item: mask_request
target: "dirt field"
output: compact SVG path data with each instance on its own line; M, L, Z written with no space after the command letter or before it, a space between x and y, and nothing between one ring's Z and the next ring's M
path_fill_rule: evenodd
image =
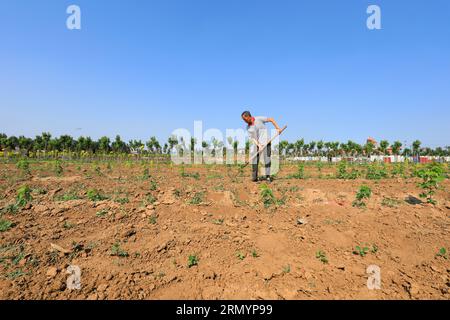
M26 175L13 164L0 164L0 206L3 210L2 218L13 223L0 234L0 299L450 299L450 258L437 255L441 247L450 250L450 206L449 179L445 180L434 198L439 202L436 206L418 201L417 178L393 178L378 180L345 180L331 179L337 167L324 168L322 177L317 176L316 167L306 167L307 179L287 178L296 170L295 166L284 166L274 182L269 185L275 195L276 203L265 208L260 195L261 183L251 183L249 169L236 179L238 168L222 166L186 166L183 177L179 166L114 163L108 168L106 163L94 164L64 164L61 175L55 174L51 162L31 163L31 175ZM366 268L373 264L381 268L381 290L368 290ZM356 192L363 183L373 190L366 208L352 207ZM80 266L81 290L67 289L68 265ZM19 209L9 206L15 203L18 189L25 184L31 187L32 200ZM354 253L356 246L360 246L362 255Z

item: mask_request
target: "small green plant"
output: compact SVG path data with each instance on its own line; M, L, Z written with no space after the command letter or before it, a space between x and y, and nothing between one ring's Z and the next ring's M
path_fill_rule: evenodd
M149 223L152 224L156 224L157 222L157 216L154 214L153 214L149 216Z
M214 224L218 225L222 225L224 221L224 219L215 219L211 222Z
M21 269L17 269L13 271L6 274L5 277L8 279L13 280L17 278L21 277L28 274Z
M302 162L301 161L298 165L297 170L297 174L296 172L295 178L300 179L304 179L305 177L304 171L305 167L304 163Z
M4 208L3 211L3 212L11 214L16 214L19 210L19 208L17 204L10 204Z
M32 190L29 186L25 185L24 185L17 190L17 194L16 203L18 207L23 207L29 202L33 199L32 198L31 194Z
M2 219L0 219L0 232L4 232L9 230L10 229L14 226L14 223L8 220Z
M383 178L386 178L388 175L385 165L380 165L377 163L371 163L367 168L366 178L372 180L379 180Z
M337 172L337 176L336 174L337 179L347 179L347 165L346 161L343 160L339 162Z
M149 179L151 176L149 170L149 168L145 168L143 171L142 179L145 180Z
M199 259L197 256L198 255L189 255L188 260L188 267L190 268L194 266L198 265Z
M87 198L90 200L95 202L96 201L106 200L107 198L107 197L103 195L96 189L89 189L87 192Z
M367 186L361 186L358 192L357 192L355 201L353 201L352 205L355 207L360 207L358 208L365 207L366 207L365 199L369 199L370 198L372 193L371 189Z
M54 171L58 176L62 175L63 171L63 167L61 161L59 160L55 160L53 165Z
M67 192L69 193L66 193L61 196L56 197L56 200L61 201L66 201L75 200L79 199L79 197L76 193L72 192Z
M259 257L259 255L255 249L253 250L252 250L251 254L253 258L255 258Z
M422 198L426 198L427 202L434 205L438 203L433 197L439 187L440 182L445 179L445 173L444 169L442 165L438 163L432 163L424 168L420 169L417 173L418 177L423 180L417 185L424 191L419 195Z
M182 195L182 191L180 189L176 189L173 191L173 195L177 198L180 198Z
M96 211L96 216L99 217L103 217L107 215L108 214L108 210L107 209L103 209L99 211L97 213Z
M246 255L241 252L237 252L236 255L236 257L240 260L244 260L246 256Z
M181 174L180 172L181 177L186 178L193 178L197 180L201 179L200 178L200 174L196 172L192 173L186 173L183 165L181 168Z
M124 204L129 203L129 199L126 197L122 197L120 198L116 198L114 201L118 203L123 205Z
M284 266L283 267L282 272L285 274L290 273L291 269L290 265L286 265Z
M189 204L194 205L198 205L204 202L204 192L196 192L193 197L189 200Z
M120 247L120 243L119 242L115 242L117 243L114 243L111 249L111 256L126 257L130 256L129 255L128 252L124 250Z
M316 258L320 261L325 264L327 264L329 261L326 255L323 251L320 250L316 252Z
M145 200L146 203L148 204L152 204L156 202L157 201L156 196L155 198L152 194L148 194Z
M376 254L378 251L378 246L374 244L372 246L371 253Z
M72 229L74 226L75 225L68 221L65 221L63 226L65 230L66 229Z
M29 163L27 159L22 159L18 161L16 165L18 169L19 169L26 175L30 174L30 168Z
M448 259L448 254L446 248L442 247L442 249L441 247L436 255L436 257L441 257L445 259Z
M356 246L355 251L354 249L353 254L358 255L362 257L366 256L369 251L369 248L368 247L364 247Z
M261 184L260 189L260 195L265 208L267 208L276 203L276 199L274 195L272 190L269 188L267 184Z
M153 191L157 190L158 186L157 188L157 184L153 179L150 183L150 190Z

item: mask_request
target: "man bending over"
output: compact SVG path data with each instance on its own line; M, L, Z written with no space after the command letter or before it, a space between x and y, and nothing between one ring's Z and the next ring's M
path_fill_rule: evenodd
M253 159L252 166L252 181L258 181L258 168L260 157L259 151L265 146L270 139L268 131L265 124L270 121L278 131L281 134L281 129L273 118L263 117L265 116L259 116L253 117L249 111L244 111L241 116L243 120L247 123L247 129L251 142L256 146L256 150L251 150L250 154L254 154L254 152L257 152L257 157ZM263 153L264 157L265 173L264 179L270 182L271 180L270 172L271 162L271 144L268 144Z

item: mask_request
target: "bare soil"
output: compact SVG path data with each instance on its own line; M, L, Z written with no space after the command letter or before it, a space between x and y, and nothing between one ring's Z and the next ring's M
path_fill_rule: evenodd
M16 212L4 212L1 218L14 223L9 229L0 233L0 299L450 299L450 257L437 256L440 248L450 249L450 207L449 180L445 180L436 195L437 205L426 204L417 198L420 193L416 179L348 180L330 179L336 168L323 168L324 176L319 178L313 168L307 168L308 179L286 178L297 169L285 165L270 186L278 202L265 208L260 195L261 183L251 183L249 168L239 177L237 167L215 166L188 166L184 172L193 176L181 176L179 167L167 165L113 164L110 170L102 162L97 170L93 164L66 164L60 177L51 170L51 162L31 164L31 175L24 175L12 164L0 164L0 209L16 202L17 189L24 184L33 189L31 202ZM368 290L366 269L371 264L381 268L381 290ZM368 185L373 193L365 208L352 207L359 186ZM81 269L81 290L67 288L67 268L71 265ZM89 200L86 192L95 188L108 199L95 201ZM354 253L356 246L367 247L364 257ZM195 256L199 263L189 266L189 256ZM322 251L328 262L317 257L318 251ZM143 177L144 168L149 168L150 177Z

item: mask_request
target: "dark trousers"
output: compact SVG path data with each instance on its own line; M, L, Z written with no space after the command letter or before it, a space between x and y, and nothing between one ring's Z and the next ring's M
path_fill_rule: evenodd
M271 144L270 142L262 153L264 157L265 163L265 173L267 177L270 176L271 158ZM256 163L252 163L252 180L257 182L258 178L258 167L260 159L259 147L257 150Z

